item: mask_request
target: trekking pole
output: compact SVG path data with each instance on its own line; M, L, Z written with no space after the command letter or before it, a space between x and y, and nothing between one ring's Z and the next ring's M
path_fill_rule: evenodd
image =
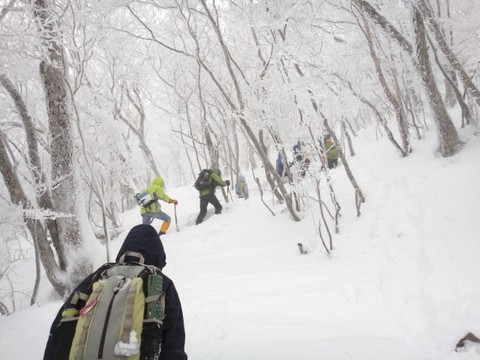
M227 195L226 208L228 211L229 196L231 199L230 187L228 184L227 189Z
M177 204L174 204L174 215L175 221L176 231L179 232L179 227L177 218L177 214L176 210Z

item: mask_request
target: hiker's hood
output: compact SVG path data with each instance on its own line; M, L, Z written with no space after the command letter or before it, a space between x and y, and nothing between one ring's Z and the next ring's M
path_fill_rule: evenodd
M136 252L142 254L145 260L145 264L149 265L153 265L161 269L166 265L166 255L162 243L156 230L150 225L141 224L136 226L131 229L118 253L115 261L119 262L120 257L127 252Z
M159 186L163 188L164 186L164 179L162 177L158 176L154 178L152 184Z

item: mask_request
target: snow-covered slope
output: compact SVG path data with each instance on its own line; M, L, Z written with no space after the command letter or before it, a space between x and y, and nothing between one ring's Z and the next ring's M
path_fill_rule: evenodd
M364 131L356 141L356 157L348 160L366 198L360 218L356 216L353 190L341 166L330 173L342 210L339 234L334 235L332 256L327 256L316 234L317 217L315 200L309 200L314 212L304 212L302 222L290 221L284 205L274 204L270 194L264 198L277 215L273 217L262 203L250 174L246 174L252 196L246 201L239 199L225 206L222 214L212 216L199 226L193 224L199 208L197 193L192 187L166 189L169 195L179 200L178 213L180 232L176 232L174 224L163 240L167 256L166 274L174 280L183 305L187 335L187 351L191 360L345 360L480 359L480 349L474 346L464 353L454 353L456 342L470 330L480 336L480 220L479 215L480 139L472 137L460 154L446 159L434 156L434 135L414 144L414 151L409 158L399 158L394 149L386 140L375 141L373 132ZM41 359L50 324L61 303L43 300L40 305L0 319L0 359ZM113 252L117 251L129 229L140 221L137 208L123 215L125 230L112 244ZM301 241L310 252L302 256L296 246ZM173 215L173 205L164 204L165 211Z

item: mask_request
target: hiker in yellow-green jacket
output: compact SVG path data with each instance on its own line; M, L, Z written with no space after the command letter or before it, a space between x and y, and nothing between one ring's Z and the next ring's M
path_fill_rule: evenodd
M338 164L338 158L339 156L337 148L335 143L331 136L327 135L324 137L325 151L327 156L327 160L328 168L331 169L336 168Z
M199 192L200 202L200 212L196 220L196 225L202 223L207 213L207 209L209 202L213 205L215 209L215 214L220 214L223 208L219 201L215 195L215 188L218 186L230 186L230 181L228 180L224 181L221 177L221 173L219 169L209 170L204 169L201 174L205 171L208 172L208 176L201 186L194 185Z
M170 225L171 217L167 214L161 210L161 206L159 200L169 203L178 204L177 200L170 197L164 192L164 181L162 177L158 176L153 179L152 183L146 190L152 198L156 200L156 201L149 205L145 207L141 207L141 212L142 220L143 224L151 224L154 218L158 219L163 220L159 233L159 235L165 235Z

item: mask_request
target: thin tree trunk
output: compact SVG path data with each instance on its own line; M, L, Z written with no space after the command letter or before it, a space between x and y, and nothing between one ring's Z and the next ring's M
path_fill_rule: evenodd
M387 98L392 105L396 115L397 119L397 123L399 127L403 145L401 153L403 157L409 156L410 151L410 147L408 139L408 132L404 125L405 123L405 114L402 106L400 101L394 94L387 83L387 81L382 70L380 58L376 54L373 42L373 38L368 24L364 19L365 32L371 56L373 60L376 71L378 78Z
M463 85L467 91L477 103L477 105L480 105L480 92L473 82L471 78L467 73L454 53L449 46L441 29L432 12L431 9L425 0L418 0L416 11L419 11L427 21L434 34L436 40L441 50L449 62L452 68L458 73Z
M265 167L271 174L277 183L280 191L286 203L288 209L294 221L300 221L300 219L294 210L291 195L288 194L283 183L276 172L275 168L268 158L268 157L260 143L243 115L244 107L244 103L240 87L232 67L230 53L225 43L219 26L213 17L207 5L205 0L200 0L201 3L206 12L208 18L217 35L218 39L223 51L227 68L234 86L237 99L239 105L238 109L230 100L229 104L234 110L238 111L240 123L243 127L248 135L260 157ZM223 91L225 95L227 94Z
M334 250L333 249L333 241L331 233L326 220L323 208L323 203L321 195L320 180L316 178L316 190L319 206L320 213L320 217L318 229L319 236L322 243L328 255L330 255L330 251ZM324 240L322 230L322 221L325 226L329 240L329 246L328 248Z
M354 96L356 96L359 100L370 108L376 117L378 122L383 128L387 132L387 136L390 141L399 151L403 155L403 149L396 140L392 132L389 128L386 119L382 115L378 109L369 101L361 95L357 93L349 81L337 74L332 74L345 83L352 92Z
M9 311L5 304L4 303L0 301L0 315L5 316L5 315L9 315Z
M446 110L445 105L436 85L429 61L425 37L425 29L422 16L416 6L419 5L413 5L413 17L416 39L416 46L417 58L414 53L413 47L403 35L381 15L378 13L374 7L364 0L353 0L365 14L380 26L388 34L410 55L419 73L426 90L437 127L437 131L439 135L439 150L443 157L450 156L457 152L460 144L456 130ZM476 92L470 87L470 93L475 96ZM424 0L420 0L420 7L425 4ZM460 65L457 62L456 66Z
M33 240L37 242L41 260L46 272L47 277L54 288L59 294L63 295L67 287L64 281L65 277L65 272L60 269L57 264L53 252L48 243L46 233L41 224L37 224L37 220L31 219L24 216L24 223L32 235ZM11 202L23 208L21 209L28 209L28 201L26 197L17 175L13 170L13 166L9 160L6 148L4 143L3 136L0 136L0 171L10 196Z
M210 134L210 129L208 125L206 107L203 98L203 90L201 84L201 64L197 61L198 68L197 71L197 80L198 94L201 112L200 114L202 127L210 158L211 163L209 168L219 168L219 154L218 147L213 144L212 138ZM200 56L198 53L197 60ZM199 50L197 47L197 51L199 54Z
M188 146L186 142L185 137L183 133L183 130L181 122L180 121L179 127L180 125L180 134L181 140L183 144L183 148L187 157L188 162L190 167L190 171L193 177L195 180L196 172L194 169L192 160L190 154L188 150ZM194 148L197 159L198 161L198 154L196 150ZM198 164L200 168L200 163L198 163Z
M455 127L448 114L440 93L437 88L429 60L425 29L421 13L415 7L413 10L413 20L415 33L419 70L424 84L429 95L430 104L432 108L435 121L437 126L439 138L439 152L445 157L452 156L458 151L461 144Z
M35 259L35 281L34 285L30 302L31 306L35 304L37 300L38 293L41 277L41 264L40 257L39 253L40 253L38 245L37 233L36 231L31 235L34 237Z
M182 98L183 103L184 101L186 120L187 120L190 137L192 141L192 148L194 149L195 157L198 167L198 169L202 169L203 167L200 159L199 152L196 146L196 142L194 139L194 133L195 135L193 128L189 110L188 103L185 99ZM197 173L198 172L194 171L193 174L194 179L196 179Z
M427 38L433 52L436 63L445 78L445 80L449 85L449 91L453 92L453 96L457 99L459 104L462 111L462 129L465 125L469 125L473 123L473 120L468 106L465 102L460 91L457 87L454 81L443 67L438 57L437 52L434 46L432 41L428 35ZM457 102L455 100L454 104Z
M313 98L313 94L311 94L312 98L311 99L312 105L317 114L319 115L322 120L324 126L327 131L334 141L337 146L337 150L348 177L355 191L356 196L359 200L356 205L357 205L357 216L360 216L360 203L365 203L365 198L354 176L346 159L345 155L343 151L339 145L340 144L335 134L331 128L325 115L321 112Z
M353 157L355 156L355 152L353 148L353 145L350 134L348 132L347 127L345 123L345 120L343 120L342 123L342 130L347 140L348 145L350 152L351 157Z
M276 197L279 201L282 201L283 197L282 196L279 192L277 186L276 188L274 180L272 177L270 173L266 168L265 170L265 174L266 178L272 189L274 189L274 193ZM261 145L265 153L267 153L267 149L263 138L263 130L261 130L260 129L258 138Z
M41 208L47 209L54 211L53 201L49 190L46 185L46 180L41 165L40 159L38 153L38 143L34 124L21 95L17 90L12 82L4 74L0 74L0 84L2 84L12 98L22 121L26 135L26 143L28 147L28 159L32 168L31 171L37 188L36 192L40 194L37 200ZM56 221L52 219L46 219L47 227L58 257L59 262L59 266L62 270L66 270L67 261L63 244L60 240Z
M410 141L410 136L408 127L407 114L402 99L402 93L400 87L396 68L392 68L392 77L394 82L394 86L396 94L397 94L396 99L398 99L399 113L397 116L398 123L400 135L402 139L403 148L407 156L412 152Z

